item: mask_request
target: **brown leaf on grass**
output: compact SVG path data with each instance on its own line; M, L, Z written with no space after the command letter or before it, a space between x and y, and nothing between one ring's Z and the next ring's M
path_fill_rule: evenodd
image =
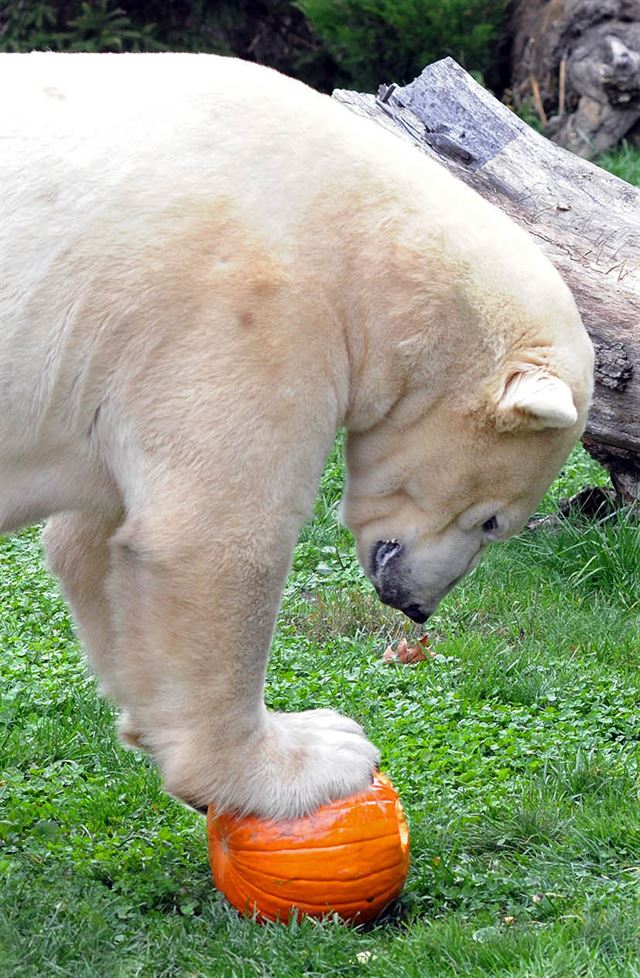
M399 641L395 646L389 646L385 651L382 658L384 663L397 662L404 665L413 664L435 657L435 653L429 649L429 639L428 635L424 635L413 645L409 646L408 641L404 638Z

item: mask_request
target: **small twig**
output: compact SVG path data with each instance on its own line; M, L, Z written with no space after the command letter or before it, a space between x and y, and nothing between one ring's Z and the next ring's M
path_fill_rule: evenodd
M380 85L378 92L377 99L379 103L386 104L389 100L391 96L398 86L393 82L388 85Z
M565 54L561 59L559 71L559 104L558 111L560 117L563 117L565 113L566 103L566 70L567 58Z
M539 85L536 79L532 74L529 78L532 91L535 109L543 126L546 128L548 121L542 101Z

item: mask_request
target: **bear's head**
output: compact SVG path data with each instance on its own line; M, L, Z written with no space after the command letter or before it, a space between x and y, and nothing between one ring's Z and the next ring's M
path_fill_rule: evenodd
M456 343L450 343L449 356L441 356L428 329L399 344L412 361L412 369L404 375L398 398L389 411L370 428L347 433L348 480L343 505L343 520L356 536L359 560L382 601L422 624L443 597L479 561L487 545L513 535L523 527L584 430L593 386L593 350L570 292L553 270L542 297L506 298L473 305L474 324L464 341L464 324L455 323ZM431 365L436 360L441 368L436 383ZM421 359L428 362L426 372L419 369Z

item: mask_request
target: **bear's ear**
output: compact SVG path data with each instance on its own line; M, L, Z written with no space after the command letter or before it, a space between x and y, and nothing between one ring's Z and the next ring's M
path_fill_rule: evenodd
M522 368L511 374L507 378L497 404L495 419L498 430L505 431L521 429L568 428L576 424L578 417L571 390L565 382L542 367Z

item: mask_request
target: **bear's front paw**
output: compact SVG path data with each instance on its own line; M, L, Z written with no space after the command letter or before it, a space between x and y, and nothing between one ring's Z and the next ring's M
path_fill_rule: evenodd
M354 721L331 710L324 709L292 714L268 714L266 727L257 748L253 770L240 772L241 796L235 806L263 817L279 819L307 814L326 802L365 790L370 783L379 759L378 750L366 737L361 727Z
M264 712L247 735L234 737L232 723L212 741L200 731L185 736L184 731L165 728L146 737L145 744L159 763L164 775L166 789L192 807L205 811L208 803L214 803L218 810L257 815L265 818L282 819L308 814L327 802L366 790L371 781L379 758L378 750L370 743L357 723L333 711L324 709L290 714Z

